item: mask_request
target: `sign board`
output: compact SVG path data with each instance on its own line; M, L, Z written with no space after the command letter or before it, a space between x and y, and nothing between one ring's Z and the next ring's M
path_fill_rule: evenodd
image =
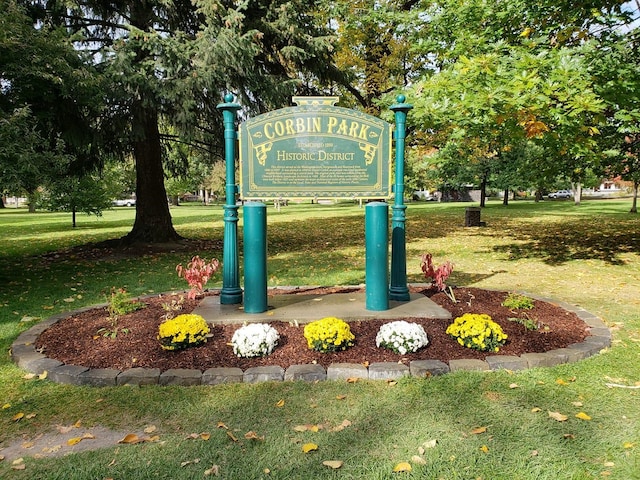
M242 123L239 130L240 148L240 192L243 199L326 197L383 198L390 196L391 150L391 125L376 117L353 110L334 106L338 97L293 97L297 106L284 108L260 115Z

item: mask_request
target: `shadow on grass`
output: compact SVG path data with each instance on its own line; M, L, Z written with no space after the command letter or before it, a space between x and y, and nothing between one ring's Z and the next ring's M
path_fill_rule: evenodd
M562 222L528 223L522 223L512 220L502 225L499 231L493 230L489 234L503 238L510 237L518 240L517 242L492 247L494 251L504 253L512 260L537 258L550 265L559 265L574 260L599 260L612 265L621 265L625 263L620 256L625 253L640 253L640 219L636 218L625 220L615 217L598 216L576 219L565 218Z

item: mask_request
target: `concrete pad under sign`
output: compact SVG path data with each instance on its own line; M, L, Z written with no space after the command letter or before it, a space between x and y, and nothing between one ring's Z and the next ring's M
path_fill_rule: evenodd
M378 311L366 310L366 293L337 293L339 294L314 295L296 294L274 295L268 297L268 311L261 313L244 313L241 304L233 305L221 305L219 296L205 297L192 313L201 315L207 322L217 324L240 324L244 323L281 321L290 322L296 321L302 324L330 316L338 317L346 321L373 319L392 319L416 317L421 318L451 319L450 313L422 294L411 294L408 302L390 301L388 310Z

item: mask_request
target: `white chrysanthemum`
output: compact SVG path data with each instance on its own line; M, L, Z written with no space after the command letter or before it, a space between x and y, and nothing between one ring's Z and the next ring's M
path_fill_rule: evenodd
M279 335L276 329L267 324L257 323L243 326L234 332L231 342L233 346L234 353L240 357L255 357L268 355L273 351L277 344L279 339Z
M414 352L428 345L428 340L427 335L424 329L421 325L404 321L394 321L381 326L376 337L376 346L387 348L402 355Z

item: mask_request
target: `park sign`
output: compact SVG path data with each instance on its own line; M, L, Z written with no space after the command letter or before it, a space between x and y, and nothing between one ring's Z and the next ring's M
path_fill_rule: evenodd
M391 125L376 117L350 109L335 107L338 97L293 97L293 101L297 106L284 108L263 114L243 122L239 129L240 151L240 193L243 200L277 198L342 197L357 198L385 198L390 196L391 158Z

